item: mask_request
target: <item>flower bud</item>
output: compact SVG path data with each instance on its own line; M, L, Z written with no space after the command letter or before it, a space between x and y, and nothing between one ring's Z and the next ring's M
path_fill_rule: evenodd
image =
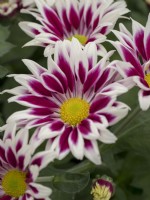
M95 181L94 182L92 188L91 193L93 196L93 200L109 200L112 196L114 192L114 188L113 184L112 179L106 176L104 176L100 178Z

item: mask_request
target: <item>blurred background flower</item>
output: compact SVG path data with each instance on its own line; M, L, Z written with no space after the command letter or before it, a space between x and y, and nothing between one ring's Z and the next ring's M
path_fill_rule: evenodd
M9 17L16 13L18 11L22 8L27 8L34 5L34 0L1 0L0 3L0 17Z

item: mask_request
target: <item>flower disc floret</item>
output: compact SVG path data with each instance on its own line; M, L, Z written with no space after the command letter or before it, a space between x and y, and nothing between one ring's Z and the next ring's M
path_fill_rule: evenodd
M88 38L86 36L78 34L76 34L71 37L67 39L71 41L73 37L77 39L82 45L85 45L88 40Z
M150 88L150 73L145 75L144 79L147 83Z
M77 126L75 125L80 124L81 121L88 117L89 113L89 110L90 106L85 100L78 98L72 98L68 100L63 103L60 110L61 118L65 123L67 123L72 126Z
M26 173L15 169L16 170L11 170L7 172L4 176L2 180L2 187L6 194L13 197L17 197L15 198L22 196L25 192L27 188L26 179Z

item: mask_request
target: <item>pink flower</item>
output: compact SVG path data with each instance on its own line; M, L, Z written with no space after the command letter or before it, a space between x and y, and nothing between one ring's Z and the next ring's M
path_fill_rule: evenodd
M40 152L35 154L34 152L38 143L38 145L42 142L34 137L33 136L29 142L29 135L27 129L22 129L16 133L16 129L14 125L9 124L6 129L3 140L0 140L0 199L5 200L27 200L32 199L39 200L43 199L44 200L50 200L49 196L52 192L51 189L41 185L41 184L36 183L40 170L46 167L55 157L55 153L50 151L46 151Z
M105 1L101 0L55 0L46 0L48 1L40 0L35 0L36 5L38 10L24 10L24 12L33 15L39 23L27 22L21 22L20 26L30 37L35 38L30 42L25 45L32 45L37 46L37 45L45 47L49 46L48 49L55 45L57 41L62 41L65 39L71 40L74 37L78 39L82 45L84 45L92 41L96 42L101 53L105 54L106 52L103 46L99 44L105 41L106 37L105 37L113 28L117 20L123 15L130 11L126 8L126 2L122 1L113 2L113 0L109 0ZM48 54L48 52L45 53Z
M44 139L50 139L46 147L57 151L59 160L63 158L70 152L78 159L83 159L84 155L93 162L100 165L100 157L97 142L98 140L104 143L114 143L117 139L115 135L110 132L107 127L118 122L121 119L128 113L128 107L124 104L116 100L117 96L127 91L126 87L118 83L114 82L116 75L116 71L106 62L111 53L108 53L102 60L98 61L98 53L96 45L93 43L89 43L83 50L81 44L75 39L71 41L58 42L55 47L54 61L50 55L48 62L48 70L42 67L36 63L30 60L24 60L25 64L32 73L31 75L14 75L15 80L22 86L6 91L15 95L9 99L9 102L15 102L28 107L28 109L14 113L9 118L7 122L14 121L20 127L24 127L28 128L39 127L41 128L37 137Z
M150 53L149 49L150 45L150 15L149 15L146 27L144 27L136 21L132 20L132 28L133 34L132 34L125 28L123 24L120 25L120 32L115 30L114 33L118 38L120 40L115 42L111 41L110 41L116 48L118 51L121 57L125 62L119 62L117 68L120 73L125 79L129 77L132 78L132 82L134 82L136 86L140 88L139 94L138 92L140 106L142 110L147 110L150 106Z

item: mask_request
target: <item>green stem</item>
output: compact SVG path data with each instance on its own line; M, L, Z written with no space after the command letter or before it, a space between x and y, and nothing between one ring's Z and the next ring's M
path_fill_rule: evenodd
M37 182L51 182L53 180L54 176L46 176L44 177L38 177L36 181Z
M79 173L80 172L81 173L87 171L87 169L91 169L94 167L92 166L96 166L94 164L87 160L84 161L76 166L68 170L68 172Z

